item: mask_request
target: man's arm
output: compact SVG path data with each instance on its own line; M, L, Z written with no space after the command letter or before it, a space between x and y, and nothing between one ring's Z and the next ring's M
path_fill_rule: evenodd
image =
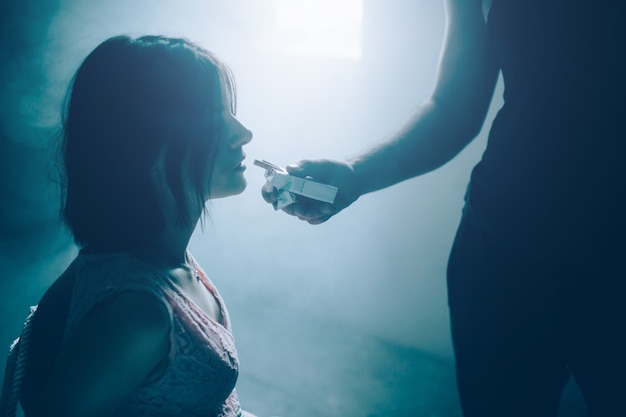
M411 117L384 142L349 161L354 170L361 194L378 190L408 179L431 171L445 164L458 154L479 132L485 119L493 93L499 69L493 64L486 38L486 29L480 0L448 0L446 4L447 17L445 38L436 85L429 100L417 109Z
M298 165L286 167L291 174L302 176L310 176L318 181L329 183L338 187L339 191L334 205L297 202L283 210L313 224L323 222L352 203L361 195L382 189L407 179L432 171L448 162L464 149L478 134L484 122L494 90L499 70L491 58L481 0L446 0L446 33L436 83L430 98L413 113L406 122L380 144L345 162L324 160L302 161ZM267 201L272 201L272 195L266 190L263 194Z

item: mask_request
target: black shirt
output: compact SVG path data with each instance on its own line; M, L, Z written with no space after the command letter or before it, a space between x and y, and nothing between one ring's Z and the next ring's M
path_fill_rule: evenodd
M505 85L504 103L491 127L487 147L482 159L473 170L467 208L468 216L485 230L504 253L515 256L540 256L547 251L563 250L574 245L584 250L601 242L612 244L626 227L624 212L626 168L626 136L625 51L625 7L621 1L585 0L494 0L488 19L488 30L493 59L501 69Z

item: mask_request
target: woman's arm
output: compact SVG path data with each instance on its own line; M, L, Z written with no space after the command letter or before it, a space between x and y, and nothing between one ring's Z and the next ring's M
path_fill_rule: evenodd
M170 317L166 307L153 296L138 292L125 292L111 300L94 307L79 324L61 355L49 380L35 402L36 409L28 412L27 417L39 417L55 415L67 417L98 417L110 415L119 405L126 398L152 375L155 369L167 359L170 346Z

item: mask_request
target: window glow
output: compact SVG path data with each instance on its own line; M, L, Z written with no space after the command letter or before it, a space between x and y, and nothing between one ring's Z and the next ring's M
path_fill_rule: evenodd
M298 55L357 59L361 58L361 36L363 0L274 0L275 27L282 52Z

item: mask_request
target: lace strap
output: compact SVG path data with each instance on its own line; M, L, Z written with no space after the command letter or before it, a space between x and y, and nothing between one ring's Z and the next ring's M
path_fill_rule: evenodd
M0 417L12 417L16 415L21 387L24 379L26 360L30 343L31 331L31 323L38 306L31 306L29 314L24 323L22 332L20 337L16 338L10 346L7 359L3 384L2 393L0 400Z

